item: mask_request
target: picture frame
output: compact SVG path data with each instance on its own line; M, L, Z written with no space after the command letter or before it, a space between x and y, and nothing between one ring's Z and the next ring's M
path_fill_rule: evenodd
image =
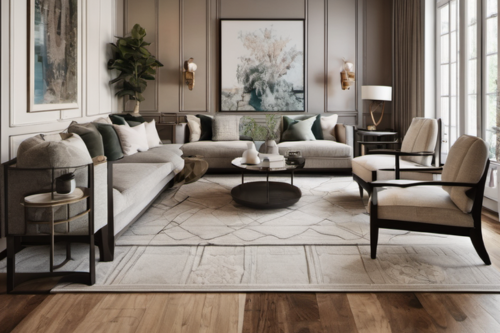
M81 102L81 3L77 0L70 0L58 2L43 0L28 0L28 62L28 112L35 112L74 109L79 109ZM47 36L56 36L48 39Z
M221 112L305 112L306 99L305 70L305 19L220 19L220 91L219 106Z

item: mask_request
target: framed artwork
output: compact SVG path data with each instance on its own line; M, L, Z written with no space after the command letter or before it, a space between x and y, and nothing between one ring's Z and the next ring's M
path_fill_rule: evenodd
M74 109L79 107L79 52L78 48L79 42L79 7L78 0L65 0L61 1L49 0L29 0L29 90L28 95L30 112L67 109Z
M287 20L243 19L221 19L220 27L220 111L241 111L245 112L254 111L305 111L305 55L304 20L298 19Z

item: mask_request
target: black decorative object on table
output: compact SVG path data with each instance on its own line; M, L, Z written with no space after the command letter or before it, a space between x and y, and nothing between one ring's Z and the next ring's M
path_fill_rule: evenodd
M56 183L55 189L58 194L69 194L73 192L75 190L76 186L75 174L73 173L68 173L60 176L55 179Z

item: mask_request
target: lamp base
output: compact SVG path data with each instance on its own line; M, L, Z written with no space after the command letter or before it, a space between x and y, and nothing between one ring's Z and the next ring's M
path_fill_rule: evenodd
M376 130L376 126L374 125L369 125L368 127L367 125L367 130L371 131L375 131Z

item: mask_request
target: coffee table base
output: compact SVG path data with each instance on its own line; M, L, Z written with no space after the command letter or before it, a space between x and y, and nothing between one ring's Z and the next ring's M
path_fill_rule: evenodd
M280 182L269 182L264 181L260 182L252 182L244 183L233 188L231 192L233 200L239 204L252 208L259 209L275 209L288 207L296 203L301 197L301 192L299 188L291 184Z

